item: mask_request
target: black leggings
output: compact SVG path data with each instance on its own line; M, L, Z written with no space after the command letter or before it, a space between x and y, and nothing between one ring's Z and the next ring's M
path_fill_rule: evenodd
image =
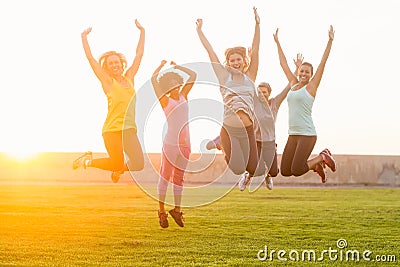
M142 150L141 145L137 136L135 129L128 129L123 131L109 132L103 133L103 140L109 156L109 158L101 158L93 159L91 163L91 167L93 167L105 170L116 171L138 171L143 169L144 165L144 159ZM129 160L127 165L125 164L124 151L127 155Z
M250 175L260 175L265 173L265 168L257 168L258 163L259 159L257 149L253 125L243 128L232 127L224 125L221 130L220 137L221 135L221 143L225 156L225 160L232 172L238 175L248 171Z
M309 171L307 161L315 145L318 136L289 135L287 142L282 155L281 164L281 174L284 176L300 176L304 174Z

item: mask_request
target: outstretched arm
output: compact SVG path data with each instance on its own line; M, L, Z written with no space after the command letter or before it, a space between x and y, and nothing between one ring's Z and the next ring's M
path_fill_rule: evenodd
M307 89L311 95L316 96L316 93L322 77L327 60L330 53L331 48L334 37L334 31L332 25L330 26L329 35L329 39L325 50L320 63L316 71L314 76L311 80L307 86Z
M91 52L91 50L88 42L87 35L91 32L92 28L88 28L82 32L81 35L82 43L84 50L86 56L89 62L92 69L97 77L100 81L102 85L104 92L107 93L112 84L112 79L101 67L101 66L98 61L95 60Z
M273 35L274 37L274 39L277 45L278 52L280 64L286 76L288 81L291 86L296 83L298 82L297 78L291 71L289 67L285 56L279 41L278 37L278 33L279 29L277 29L275 34Z
M196 23L197 27L196 29L201 42L208 54L213 68L216 75L220 83L220 84L224 83L228 76L228 74L224 67L221 64L216 54L208 40L205 36L202 30L202 27L203 23L202 19L197 19Z
M153 73L151 80L152 86L153 84L154 91L163 109L168 103L168 98L160 87L158 82L157 79L159 73L166 63L167 62L166 60L162 60L160 64L155 70Z
M251 50L250 61L250 65L247 71L247 76L254 82L256 79L257 74L258 70L259 60L259 55L260 35L260 19L256 8L254 6L253 8L255 19L255 28L253 40Z
M275 102L278 109L283 101L287 96L288 92L289 92L291 87L290 83L288 83L286 87L283 89L281 93L280 93L275 97L274 98L276 102ZM303 55L299 53L297 55L296 61L295 59L293 60L295 64L296 68L294 72L293 73L296 77L299 68L301 65L304 59Z
M187 100L188 93L189 93L193 86L197 76L196 72L195 72L188 68L184 67L180 65L176 65L175 61L170 63L175 66L174 67L174 68L186 73L187 74L190 76L183 86L180 92L185 98Z
M136 27L140 30L140 35L138 43L136 50L136 54L133 62L126 72L126 77L128 77L133 83L135 75L138 71L144 52L145 34L145 30L142 26L138 21L136 18L135 23Z

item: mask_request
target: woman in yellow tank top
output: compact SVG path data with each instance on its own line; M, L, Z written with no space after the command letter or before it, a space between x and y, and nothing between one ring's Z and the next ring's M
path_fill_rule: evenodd
M121 174L128 170L135 171L143 169L144 163L143 152L137 134L137 130L135 120L135 109L136 97L134 87L134 78L138 70L144 52L145 30L136 19L135 22L136 26L140 31L140 35L136 51L136 55L131 66L125 71L127 66L127 62L123 54L112 51L107 52L102 55L98 62L94 59L86 36L91 32L91 28L86 29L81 35L83 47L87 58L95 74L100 81L104 92L107 97L108 103L108 110L107 117L104 123L102 131L103 140L109 156L108 158L102 158L92 159L92 154L90 151L83 154L73 162L73 168L85 167L92 167L112 171L111 177L113 182L118 182ZM125 164L124 151L128 157L128 163Z

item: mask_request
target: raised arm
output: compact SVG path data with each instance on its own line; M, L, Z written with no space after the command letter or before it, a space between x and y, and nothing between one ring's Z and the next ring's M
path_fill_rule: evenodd
M329 39L325 50L320 63L315 73L315 74L307 86L308 91L311 95L315 96L322 77L327 60L330 53L331 48L334 37L334 31L332 25L330 26L329 35Z
M220 62L216 54L208 40L205 36L202 30L202 27L203 23L202 19L197 19L196 24L196 29L201 42L203 46L206 50L209 56L214 71L220 83L220 84L224 83L228 76L228 73Z
M259 55L260 35L260 19L256 8L254 6L253 8L255 19L255 28L253 40L251 50L250 61L250 65L247 71L247 76L254 82L256 79L259 63Z
M277 108L279 108L284 99L287 97L288 91L289 93L291 86L289 82L286 87L276 96L274 97ZM296 59L293 59L294 63L296 67L294 72L293 73L296 77L297 75L298 69L299 69L304 59L304 58L301 53L298 53Z
M138 71L144 52L145 36L145 30L142 26L138 21L136 18L135 23L136 27L140 30L140 35L138 43L136 50L136 54L132 64L128 69L126 72L126 77L128 77L133 83L135 75Z
M151 80L152 86L153 84L154 91L163 109L168 103L168 98L160 87L158 82L157 79L159 73L166 63L167 62L166 60L162 60L160 64L155 70L153 73Z
M291 71L289 67L285 56L279 41L278 37L278 33L279 29L277 29L275 34L273 36L275 41L277 45L278 53L280 64L286 76L288 81L291 86L298 82L297 78Z
M190 69L180 65L176 65L175 61L170 63L175 66L174 67L174 68L181 71L186 73L186 74L190 76L183 86L180 92L185 98L187 100L188 93L189 93L193 86L197 76L196 72L195 72Z
M88 28L82 32L81 35L82 42L85 54L89 62L92 69L97 77L100 81L102 85L104 92L107 93L107 88L111 88L112 83L112 79L101 67L101 66L98 61L95 60L91 52L91 50L88 42L87 35L91 32L92 28Z

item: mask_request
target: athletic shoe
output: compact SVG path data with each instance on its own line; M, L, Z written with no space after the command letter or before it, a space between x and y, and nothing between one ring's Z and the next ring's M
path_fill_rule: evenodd
M328 149L328 152L325 150L320 153L321 157L322 155L323 161L334 173L336 170L336 163L332 156L328 153L330 153Z
M318 163L315 167L314 172L317 172L320 177L321 177L321 181L322 183L326 183L327 179L326 176L322 162L320 163Z
M321 152L324 152L331 156L332 156L332 155L329 149L327 148L326 148Z
M241 176L241 177L238 183L238 187L240 191L244 191L245 190L247 185L249 184L250 180L249 174L246 170Z
M183 212L178 212L174 210L176 209L171 209L169 212L169 213L175 221L180 227L184 227L184 223L183 220L184 222Z
M331 156L332 156L332 155L329 149L325 148L322 152L324 152ZM322 166L325 170L326 166L325 162L322 162Z
M217 136L217 137L210 141L206 144L206 149L209 150L215 149L222 150L220 136Z
M73 161L73 169L78 169L76 168L83 167L85 170L87 166L86 163L87 160L92 160L92 153L93 152L89 151L87 152L86 152Z
M267 174L267 176L265 178L266 187L270 190L274 189L273 188L273 180L271 176L269 175L271 174Z
M117 183L119 181L120 177L124 172L125 171L112 171L111 178L114 183Z
M168 214L166 212L160 213L160 211L158 211L159 223L162 228L168 228L169 225L167 217L168 217Z

